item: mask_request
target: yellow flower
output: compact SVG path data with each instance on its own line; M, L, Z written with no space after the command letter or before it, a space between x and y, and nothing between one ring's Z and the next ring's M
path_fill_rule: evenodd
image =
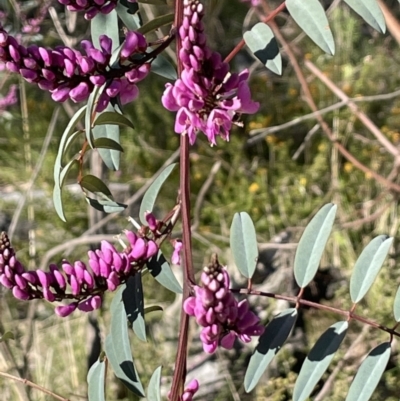
M252 183L249 187L248 191L252 194L256 193L260 189L259 184L254 182L255 183Z

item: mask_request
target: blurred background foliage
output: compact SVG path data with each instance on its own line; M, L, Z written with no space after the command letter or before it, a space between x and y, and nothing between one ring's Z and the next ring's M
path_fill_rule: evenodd
M394 246L389 259L365 301L359 304L358 313L389 327L392 323L392 303L400 278L398 260L399 196L343 158L312 119L268 135L256 144L249 143L252 130L280 125L311 112L294 70L283 52L284 66L282 77L265 70L244 48L231 64L236 69L249 68L252 72L251 84L253 96L261 105L258 114L244 118L244 126L233 129L229 143L221 142L212 149L200 134L191 151L191 189L193 205L200 203L195 215L194 252L196 269L200 270L213 251L218 250L222 263L228 263L229 229L233 213L247 210L255 223L260 244L266 243L283 231L290 232L290 242L296 243L303 228L318 208L329 201L339 205L338 219L321 264L321 268L334 267L346 283L337 287L330 303L343 309L350 306L347 282L358 254L372 237L384 233L395 236ZM34 168L39 158L51 118L57 106L47 94L2 71L0 77L1 93L5 94L12 83L26 89L27 129L23 125L23 100L0 114L0 229L7 230L21 196L28 196L16 225L13 243L25 265L39 266L45 253L57 245L78 237L89 228L88 210L82 194L76 190L76 172L71 172L64 195L67 224L60 221L52 207L53 166L60 136L69 121L66 111L62 106L41 168L30 192L26 194ZM1 345L0 370L20 375L73 400L86 399L87 357L91 344L86 316L77 313L67 320L54 316L53 307L43 302L21 303L2 288L0 306L1 330L12 330L16 339ZM276 20L286 40L292 43L314 100L320 109L338 102L338 98L319 80L303 67L303 59L310 60L346 94L353 98L391 93L400 88L400 46L389 32L383 35L374 31L347 7L336 1L324 1L336 44L336 56L327 56L303 35L287 13L278 16ZM140 84L140 98L123 109L134 124L136 130L122 129L123 154L120 171L106 173L105 180L113 185L116 199L122 202L141 188L173 153L179 145L179 137L173 131L174 115L162 108L160 98L166 80L154 74ZM201 399L228 400L289 400L302 358L285 348L279 355L277 367L251 395L244 394L242 382L246 356L226 354L216 358L234 358L230 376L216 395L204 394ZM390 155L346 106L323 116L339 141L366 166L386 177L392 172L393 181L399 183L397 166ZM243 31L258 21L257 11L236 0L208 0L206 27L210 45L226 56L240 40ZM337 357L326 377L339 366L334 385L327 397L331 400L342 400L360 360L377 341L385 337L378 331L364 329L358 324L353 324L341 352L344 364ZM160 361L164 365L163 376L172 375L174 352L162 346L176 334L176 328L152 331L159 314L149 316L150 341L145 345L132 337L137 365L145 384ZM400 95L387 100L376 99L357 103L360 108L395 146L400 142ZM397 400L399 392L400 361L398 351L394 351L390 364L372 400ZM304 315L306 342L303 353L337 317L306 309ZM174 206L178 187L177 169L162 190L156 207L160 217ZM40 33L23 40L50 46L62 44L52 21L47 15ZM145 278L146 301L168 307L174 300L174 296ZM125 219L129 214L137 218L138 202L103 227L103 234L117 234L131 224ZM4 400L23 399L16 383L0 377L0 391ZM51 261L85 259L89 244L82 244L59 254ZM109 293L103 309L96 317L101 340L107 333ZM144 22L166 12L171 8L145 5L143 14ZM79 14L75 30L67 33L79 40L89 33L87 24ZM130 398L114 381L109 388L108 400ZM9 11L8 28L18 30L18 20L12 12L12 3L1 2ZM400 22L400 9L397 0L384 0L392 15ZM60 5L53 3L63 27L71 16ZM50 397L28 388L26 400L46 400ZM198 197L214 165L215 171L207 191ZM38 3L31 1L22 3L30 13L34 13ZM345 352L356 340L358 345L350 356ZM274 9L280 2L270 0L267 5ZM79 149L78 143L70 152L71 158ZM172 252L170 246L165 246L167 256Z

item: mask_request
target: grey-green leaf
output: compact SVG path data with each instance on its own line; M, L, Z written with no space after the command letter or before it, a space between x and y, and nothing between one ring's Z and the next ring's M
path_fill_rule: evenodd
M379 32L384 33L386 32L386 28L385 19L383 14L376 0L344 0L344 2L363 18L365 22L366 22L376 30Z
M378 273L381 268L388 253L393 240L394 239L385 235L380 235L372 240L363 250L356 262L350 282L350 293L353 304L359 302L365 295L372 285Z
M348 321L342 321L336 323L323 333L311 350L303 364L295 384L293 395L293 401L303 401L307 400L312 391L325 372L344 338L348 328Z
M160 389L161 379L161 374L162 366L159 366L153 373L149 382L147 392L147 400L150 401L161 401L161 393Z
M107 138L112 140L120 144L120 130L118 125L99 125L92 128L94 140L101 138ZM98 150L101 157L108 169L113 170L118 170L120 161L120 151L111 149L103 148L99 148ZM95 147L94 141L92 146Z
M142 276L138 273L133 276L129 277L126 283L126 287L122 294L122 299L124 304L127 317L129 321L132 325L132 329L140 340L146 342L146 330L144 316L144 303L142 283Z
M369 400L378 384L380 379L386 368L391 352L391 346L389 342L386 342L379 345L373 349L362 363L351 385L345 401L365 401Z
M177 74L176 69L167 58L160 54L161 55L157 55L156 59L152 62L151 67L151 71L165 78L172 80L176 80L177 78Z
M107 196L108 197L112 197L112 195L109 189L105 183L102 180L95 176L91 175L87 175L81 178L80 184L83 188L93 193L101 193Z
M106 35L112 39L112 52L119 46L119 37L118 16L116 10L112 10L109 14L98 13L91 21L91 32L92 40L93 44L96 48L101 49L99 41L99 37L102 35Z
M169 176L177 163L174 163L165 168L157 177L150 186L144 195L140 206L139 217L142 224L147 225L147 222L145 218L145 211L152 211L154 207L155 201L160 190L163 184Z
M396 293L393 307L393 311L396 322L400 322L400 286L399 286Z
M127 0L122 0L117 2L116 11L119 17L127 28L132 31L136 31L142 25L140 17L139 12L138 13L139 8L137 3L130 2Z
M105 401L105 375L106 371L105 367L106 365L104 361L97 361L93 364L89 370L87 377L88 387L88 401Z
M306 34L323 50L327 53L333 55L335 52L335 46L333 36L324 10L319 0L286 0L285 4L289 12L295 21Z
M107 337L105 345L106 354L117 377L132 391L140 397L144 397L144 390L135 367L133 363L133 359L130 347L128 332L127 318L124 305L122 301L122 293L126 285L122 285L117 291L111 303L111 334Z
M166 260L161 251L159 251L157 255L153 256L146 264L152 276L162 285L166 288L173 292L178 293L182 293L182 288L181 286L175 277L169 264Z
M258 23L249 31L245 32L243 37L246 44L252 52L268 69L277 74L281 75L282 71L282 61L277 42L270 27L264 23Z
M93 207L97 210L104 211L102 212L109 213L114 213L123 211L127 206L121 203L116 202L111 200L99 200L88 197L86 197L86 201Z
M230 230L230 245L235 263L239 270L245 277L250 279L253 275L258 261L258 249L255 228L250 216L245 211L240 213L235 213Z
M297 316L297 309L291 308L280 313L267 325L265 330L259 339L259 342L253 354L250 359L245 375L244 382L244 387L246 392L252 391L257 384L273 358L281 348L288 337L295 323Z
M113 124L130 127L130 128L134 129L134 126L132 122L127 118L123 115L114 111L105 111L98 115L96 119L95 118L94 126L108 124Z
M121 152L123 152L123 149L121 145L117 142L109 138L103 137L102 137L94 140L94 147L97 148L112 149Z
M303 288L307 286L314 277L318 268L325 246L333 226L337 208L335 204L327 204L321 208L306 227L300 240L297 248L294 263L294 273L295 279L299 287Z

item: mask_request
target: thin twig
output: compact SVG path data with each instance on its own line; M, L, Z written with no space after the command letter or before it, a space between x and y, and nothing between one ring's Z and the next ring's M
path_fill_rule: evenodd
M0 372L0 376L19 382L36 389L46 394L51 396L56 399L60 401L70 401L69 399L58 395L55 393L49 390L26 379L21 378L4 372Z

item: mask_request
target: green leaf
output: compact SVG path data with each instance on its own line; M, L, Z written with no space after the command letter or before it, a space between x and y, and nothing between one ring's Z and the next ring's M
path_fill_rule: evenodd
M112 39L112 52L119 46L119 37L118 16L116 10L112 10L109 14L98 13L91 21L91 32L92 40L93 44L96 48L101 49L99 41L99 37L102 35L106 35Z
M151 20L147 23L138 29L137 31L143 34L143 35L158 29L159 28L166 25L173 23L175 15L174 13L169 13L171 14L167 14L159 16Z
M69 138L77 133L75 132L76 126L80 119L84 116L87 106L84 106L77 111L71 119L63 133L60 142L54 166L54 180L57 186L59 186L59 177L62 167L62 159L65 152L71 142Z
M89 370L87 377L88 387L88 401L101 401L105 400L105 375L106 371L105 367L106 365L104 361L97 361L93 364Z
M344 2L363 18L365 22L366 22L376 30L379 32L384 33L386 32L386 28L385 19L383 14L376 0L344 0Z
M369 400L378 384L380 379L386 368L391 352L391 346L389 342L386 342L379 345L371 351L361 365L350 387L349 392L346 398L346 401L365 401Z
M92 130L92 119L94 119L96 113L95 110L96 109L98 96L100 95L106 86L106 83L100 87L96 86L90 95L87 102L87 106L85 114L85 133L86 139L89 145L92 149L94 148L93 139L94 141Z
M282 61L277 42L270 27L264 23L258 23L249 31L245 32L243 37L246 44L255 56L269 69L276 74L281 75L282 71Z
M245 277L250 279L253 275L258 261L258 249L255 228L250 216L245 211L240 213L235 213L230 230L230 245L235 263L239 270Z
M92 128L94 140L102 138L106 138L110 139L119 144L120 142L120 131L119 126L115 125L99 125ZM101 157L103 161L106 165L109 170L118 170L120 162L120 151L104 148L99 148L98 150ZM93 147L95 146L93 141Z
M152 62L151 67L151 71L156 74L171 80L175 80L177 79L177 75L176 68L161 54L157 55L156 59Z
M160 5L165 5L167 4L166 0L138 0L139 3L147 4Z
M139 8L137 3L130 2L127 0L119 0L115 9L119 17L127 28L132 31L139 29L142 24L139 12L138 13Z
M142 224L147 225L147 222L144 215L146 211L152 211L158 194L163 184L171 173L176 164L174 163L164 169L157 177L150 186L144 195L140 206L139 217Z
M5 332L3 335L0 336L0 343L11 339L12 340L14 340L15 339L14 334L10 331Z
M161 379L161 374L162 366L159 366L153 373L151 377L148 385L147 394L147 400L150 401L161 401L161 393L160 389Z
M323 50L327 53L333 55L335 52L335 46L333 36L324 10L319 0L286 0L285 4L289 12L295 21L306 34Z
M105 183L102 180L95 176L91 175L87 175L81 178L80 184L83 188L93 193L100 193L104 194L108 197L112 197L112 195L109 189Z
M160 250L157 255L153 256L146 264L152 276L162 285L166 288L173 292L181 294L183 292L181 286L175 277L170 266Z
M393 307L393 311L396 322L400 322L400 286L399 286L396 293Z
M129 277L126 283L126 287L122 294L122 298L124 305L127 317L129 321L132 325L132 329L140 340L146 342L146 330L144 316L144 303L142 283L142 276L138 273L133 276Z
M336 323L323 333L311 350L303 364L295 384L293 395L293 401L303 401L307 400L312 391L325 372L347 333L348 325L348 321L342 321Z
M318 268L325 246L333 226L334 221L337 208L336 205L328 204L321 208L306 227L297 247L294 263L294 273L295 279L299 287L303 288L307 286L314 277Z
M144 314L153 313L151 312L161 311L162 313L163 309L161 306L157 305L150 305L152 306L145 307L144 310Z
M133 362L133 358L131 353L130 344L128 333L127 318L123 302L122 301L122 293L126 285L122 285L117 291L111 303L111 334L106 338L105 347L106 354L108 358L116 376L134 393L140 397L144 397L144 390Z
M86 201L93 207L97 210L102 211L106 213L114 213L123 211L127 206L127 205L110 200L97 200L86 196Z
M372 240L363 250L356 262L350 282L350 293L353 304L359 302L365 295L372 285L378 273L382 266L394 239L385 235L380 235Z
M123 115L114 111L105 111L100 114L99 114L95 120L94 125L95 126L99 125L112 124L120 125L129 127L134 129L134 127L131 121Z
M94 147L97 148L112 149L116 150L120 152L123 152L123 149L121 145L117 142L113 140L108 138L103 137L94 140Z
M297 316L297 309L291 308L280 313L267 325L265 330L259 339L259 342L254 352L251 357L245 374L244 383L244 387L246 392L252 391L269 365L273 358L281 348L288 337L295 323Z
M79 164L77 160L75 159L73 159L67 163L63 168L61 171L59 181L60 179L60 186L61 188L64 184L66 178L71 169L76 165L78 166Z

